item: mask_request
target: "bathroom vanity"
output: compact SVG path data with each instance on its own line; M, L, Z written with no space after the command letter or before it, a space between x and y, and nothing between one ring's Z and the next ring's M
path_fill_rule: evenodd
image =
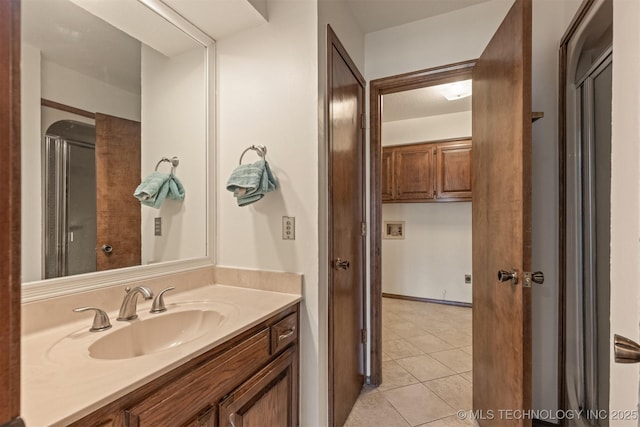
M297 425L298 389L298 353L297 346L298 310L296 306L285 310L245 332L238 337L222 344L140 388L72 424L76 426L94 425L99 426L182 426L236 426L245 425L292 426Z
M160 314L149 313L150 301L138 304L139 319L131 321L115 321L115 313L110 311L113 327L105 332L90 332L91 316L25 335L22 344L22 415L27 425L124 426L220 426L263 425L298 426L299 353L298 348L300 294L213 284L166 295L167 311Z

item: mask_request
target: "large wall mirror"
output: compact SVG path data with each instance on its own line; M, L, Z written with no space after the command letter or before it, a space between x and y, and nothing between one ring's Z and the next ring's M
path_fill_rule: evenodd
M212 236L210 127L212 40L157 0L22 0L22 265L23 301L30 301L180 269L212 264L211 244ZM154 171L175 176L182 184L185 196L183 200L166 199L158 208L143 205L134 196L135 188Z

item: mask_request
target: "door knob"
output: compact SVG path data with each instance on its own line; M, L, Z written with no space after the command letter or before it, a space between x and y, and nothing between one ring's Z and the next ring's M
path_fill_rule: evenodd
M498 273L498 280L502 282L512 281L510 282L515 286L518 282L518 275L517 270L513 269L509 271L505 270L499 270Z
M526 287L531 287L532 282L538 284L543 284L545 279L544 274L544 273L540 271L537 271L532 273L530 272L525 272L523 275L523 286Z
M350 262L347 260L343 260L339 257L334 260L334 268L337 270L345 270L349 269L350 265Z
M614 347L615 363L636 363L640 362L640 345L637 343L625 337L615 334L614 337Z
M107 254L111 253L113 250L112 246L107 244L103 244L101 249L102 249L103 252Z

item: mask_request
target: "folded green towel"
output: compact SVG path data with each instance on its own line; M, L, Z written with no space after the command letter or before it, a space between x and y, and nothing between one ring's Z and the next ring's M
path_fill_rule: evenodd
M159 209L166 198L177 200L184 200L185 194L184 188L178 178L171 174L157 172L153 172L151 175L147 176L139 186L135 190L133 195L144 205Z
M258 201L268 192L273 191L277 189L277 182L270 169L268 161L261 159L251 164L243 165L238 166L232 173L228 180L226 189L233 192L239 206L245 206Z

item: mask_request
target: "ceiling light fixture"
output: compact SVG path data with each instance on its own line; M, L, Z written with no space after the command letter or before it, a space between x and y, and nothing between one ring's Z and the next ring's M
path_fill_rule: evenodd
M472 80L468 80L460 81L439 85L435 88L440 92L440 94L450 101L456 100L468 97L472 95Z

